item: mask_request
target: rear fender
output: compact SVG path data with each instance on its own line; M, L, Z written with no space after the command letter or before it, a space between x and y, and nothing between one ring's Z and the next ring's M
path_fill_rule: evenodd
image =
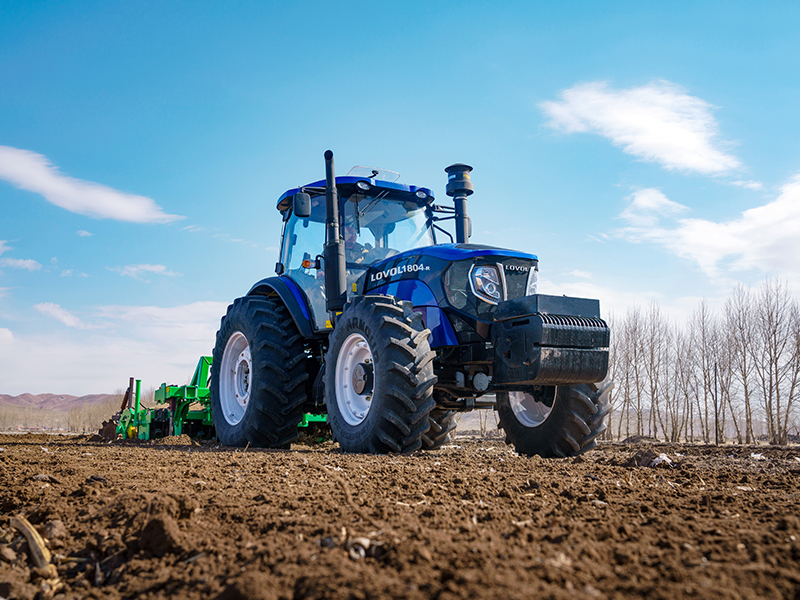
M284 277L270 277L257 282L246 295L278 296L287 308L300 333L307 338L314 337L307 301L301 289L291 279Z

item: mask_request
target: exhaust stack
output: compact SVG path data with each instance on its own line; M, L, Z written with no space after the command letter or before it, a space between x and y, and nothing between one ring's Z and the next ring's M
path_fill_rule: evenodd
M324 154L326 169L326 240L323 253L325 273L326 309L331 313L341 312L346 302L346 270L344 241L340 233L338 193L336 189L333 156L332 151L328 150ZM331 314L331 321L333 323L335 314Z

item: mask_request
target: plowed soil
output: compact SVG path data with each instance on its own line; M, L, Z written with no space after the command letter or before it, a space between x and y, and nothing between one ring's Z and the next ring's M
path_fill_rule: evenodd
M340 599L393 598L590 598L800 598L800 448L603 445L584 457L554 460L520 457L501 441L460 438L439 451L400 456L345 455L332 443L293 446L292 451L238 450L194 443L184 436L153 443L91 441L86 437L0 436L0 596L7 598L321 598ZM58 575L34 567L27 541L9 522L23 514L45 537ZM662 452L674 463L641 467Z

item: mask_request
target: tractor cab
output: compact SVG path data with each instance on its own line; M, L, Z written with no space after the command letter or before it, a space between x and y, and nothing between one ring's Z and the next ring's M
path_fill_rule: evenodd
M433 195L429 189L405 185L379 178L379 170L371 170L372 177L349 176L336 178L339 201L339 219L344 246L346 278L349 289L362 278L371 265L410 249L425 247L435 244L432 214ZM282 245L277 270L278 274L291 278L302 290L308 300L314 328L317 332L328 328L328 316L326 312L325 269L322 257L326 238L326 210L325 181L319 181L302 187L289 190L280 197L277 207L283 217ZM308 194L310 203L306 211L299 211L293 198L300 192Z

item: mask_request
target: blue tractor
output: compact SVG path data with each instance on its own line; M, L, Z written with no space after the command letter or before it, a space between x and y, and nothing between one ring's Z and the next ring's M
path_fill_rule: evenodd
M296 439L307 414L325 415L335 440L344 452L397 453L438 448L449 440L459 411L495 409L507 440L520 454L560 457L580 454L594 447L606 424L608 384L600 386L608 371L609 328L600 317L598 300L537 294L538 258L532 254L469 243L471 225L465 205L473 190L469 166L458 163L447 168L447 194L455 200L452 207L437 205L430 189L397 183L391 172L358 167L343 178L334 176L333 153L325 152L326 179L284 193L276 205L284 220L277 276L258 281L245 296L234 301L222 319L213 354L210 389L212 414L218 438L226 445L286 448ZM455 240L438 222L455 220Z

